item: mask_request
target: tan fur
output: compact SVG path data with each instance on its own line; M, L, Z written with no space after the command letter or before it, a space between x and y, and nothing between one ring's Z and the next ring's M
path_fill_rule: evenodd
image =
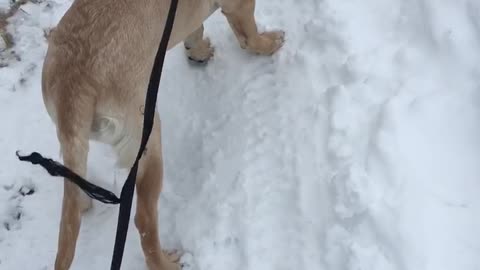
M48 112L55 123L65 165L85 177L86 165L90 138L112 145L118 154L119 164L124 167L131 166L140 143L142 123L142 108L154 58L164 27L164 23L170 4L170 0L76 0L49 37L49 49L44 63L42 83L44 101ZM184 40L188 56L195 61L207 61L214 53L208 40L203 38L203 21L218 8L225 14L242 48L254 53L270 55L280 48L283 43L283 32L258 33L254 17L255 0L180 0L169 49ZM159 240L157 221L157 203L162 186L163 168L160 132L160 120L157 112L153 132L147 147L146 155L141 160L137 183L138 200L135 218L135 223L141 236L141 243L149 270L172 270L180 268L162 252ZM57 255L55 265L56 270L69 269L73 259L81 220L81 212L91 207L91 201L69 182L65 181L63 203Z

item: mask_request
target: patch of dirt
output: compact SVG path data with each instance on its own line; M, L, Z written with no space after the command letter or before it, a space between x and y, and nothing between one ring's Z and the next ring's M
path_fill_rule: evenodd
M5 50L11 48L14 44L12 35L7 31L8 19L14 15L19 9L22 5L30 1L31 0L17 0L12 3L9 10L5 13L0 13L0 38L3 40L0 40L0 51Z

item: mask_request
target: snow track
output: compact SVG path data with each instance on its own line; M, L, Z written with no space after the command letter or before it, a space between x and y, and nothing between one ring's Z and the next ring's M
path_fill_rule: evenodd
M187 61L181 46L169 52L161 85L159 103L165 159L165 184L160 203L160 224L162 245L185 250L184 263L187 270L289 270L294 269L329 270L480 270L480 234L479 163L480 157L480 4L471 0L444 2L429 0L381 1L288 0L268 1L257 0L257 16L261 30L283 28L287 33L287 42L279 53L270 58L250 55L240 49L224 18L219 12L206 22L206 32L216 48L214 59L205 67L192 66ZM0 69L0 121L3 125L0 143L0 269L33 269L52 269L55 255L62 189L60 182L47 176L41 169L17 162L14 154L17 149L40 152L58 159L58 146L53 126L44 110L40 90L40 71L46 47L42 31L53 26L71 4L69 0L28 4L11 21L10 29L16 40L15 54L2 52L2 59L10 65ZM104 269L109 266L118 208L96 204L83 220L73 269ZM111 149L94 144L89 162L89 178L118 191L126 172L115 169ZM124 269L145 269L136 228L131 226L125 256Z

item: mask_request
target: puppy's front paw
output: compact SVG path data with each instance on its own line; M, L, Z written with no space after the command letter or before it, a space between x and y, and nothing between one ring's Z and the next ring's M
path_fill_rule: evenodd
M182 253L176 250L167 251L165 250L161 252L163 252L163 258L162 263L161 270L180 270L182 267L180 263L180 259L182 255Z
M263 55L271 55L283 46L285 39L285 32L281 31L273 31L269 32L265 32L258 35L257 36L246 41L246 49L251 52L256 54Z
M271 55L280 49L283 45L285 41L285 32L283 31L273 31L269 32L265 32L261 34L260 35L261 42L263 43L263 50L259 52L258 53L266 55Z
M193 47L189 48L190 47L185 47L186 51L186 54L189 60L200 64L205 64L213 57L214 53L214 49L211 45L210 40L207 38L198 43Z

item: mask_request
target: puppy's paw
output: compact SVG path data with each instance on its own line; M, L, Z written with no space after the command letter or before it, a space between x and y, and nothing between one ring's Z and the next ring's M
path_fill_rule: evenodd
M180 263L180 259L182 255L182 253L176 250L166 251L168 250L163 250L162 253L163 253L162 268L160 269L171 270L179 270L182 268Z
M211 44L209 39L207 38L199 42L193 47L185 47L187 56L190 61L200 64L205 64L213 57L214 53L214 49Z
M283 31L272 31L270 32L265 32L261 34L260 35L260 39L262 43L261 50L257 51L257 53L265 55L272 55L282 47L285 41L285 32Z

